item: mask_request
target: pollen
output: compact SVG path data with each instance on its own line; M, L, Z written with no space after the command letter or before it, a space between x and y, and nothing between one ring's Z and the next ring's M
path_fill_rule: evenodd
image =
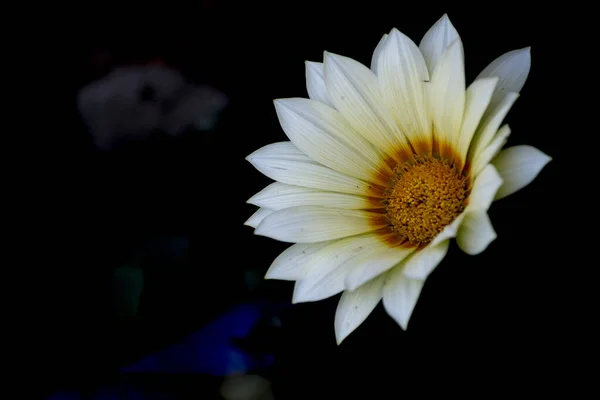
M404 240L416 245L423 245L428 243L460 214L464 209L467 196L468 184L468 178L464 176L452 165L447 160L428 156L415 156L414 160L396 166L390 185L385 192L384 197L386 216L390 223L392 230L401 236Z

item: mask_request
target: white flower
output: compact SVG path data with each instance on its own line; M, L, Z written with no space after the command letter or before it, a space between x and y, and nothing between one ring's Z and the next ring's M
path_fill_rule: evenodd
M325 52L324 63L306 62L306 76L309 99L299 98L276 100L275 105L281 125L290 141L267 145L246 157L259 171L276 181L247 201L261 208L245 223L255 228L255 233L294 244L277 257L266 274L267 279L296 280L293 302L317 301L342 292L335 318L335 331L338 344L361 324L381 300L387 312L405 329L427 277L446 255L450 239L456 237L457 244L466 254L475 255L485 250L497 236L486 213L492 202L515 192L531 182L552 158L530 146L517 146L501 151L510 133L509 127L501 124L525 83L530 67L530 48L511 51L492 62L467 89L465 82L462 41L445 14L425 35L419 46L395 28L384 36L373 54L371 69L349 58Z
M204 85L196 86L186 81L182 74L175 70L160 66L136 66L118 67L101 80L93 82L83 87L78 94L78 109L94 140L96 147L107 151L122 140L148 136L157 129L175 137L181 134L189 127L194 127L200 130L207 130L213 127L220 112L227 106L228 100L224 94L209 86Z

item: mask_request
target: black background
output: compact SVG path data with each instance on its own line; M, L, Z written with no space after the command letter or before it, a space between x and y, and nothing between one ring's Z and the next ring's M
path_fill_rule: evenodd
M554 49L545 26L547 17L537 10L525 11L516 4L493 7L439 7L398 2L329 3L315 2L244 5L226 1L211 1L188 5L163 5L124 15L117 7L89 12L95 22L79 27L79 34L69 42L67 119L59 139L60 151L56 158L61 168L55 191L48 194L57 204L54 214L59 217L52 237L58 242L50 265L39 273L44 287L38 306L42 337L38 342L40 367L51 387L96 386L118 379L117 368L157 350L205 324L233 304L257 298L283 302L291 300L293 283L269 280L258 293L244 287L244 270L251 268L265 271L286 244L253 235L251 228L241 225L256 209L244 201L271 182L243 159L267 143L287 140L276 119L272 99L306 96L304 60L321 61L323 50L348 56L369 65L373 50L383 34L396 27L416 42L446 11L465 44L467 84L490 62L507 51L532 45L532 68L527 82L506 120L513 130L507 146L529 143L555 158L529 187L492 205L490 216L498 237L481 256L467 256L452 243L448 256L428 279L406 333L379 306L363 325L337 347L332 324L338 296L321 302L295 305L283 315L283 326L273 344L277 362L270 374L278 398L341 398L365 393L367 398L381 398L384 393L399 397L409 392L446 389L446 380L474 391L480 386L497 391L524 387L536 391L565 366L559 362L566 351L559 339L572 321L557 291L556 263L562 239L556 232L555 210L560 206L552 185L560 179L561 133L548 116L555 112L552 95L557 86ZM106 73L111 65L139 62L158 56L183 72L190 81L211 84L225 93L232 101L213 132L172 138L157 137L104 153L96 152L75 107L75 94L84 85ZM123 322L114 317L110 292L113 269L140 246L174 234L192 237L185 267L169 268L149 262L139 321ZM98 54L111 54L106 64L96 62Z

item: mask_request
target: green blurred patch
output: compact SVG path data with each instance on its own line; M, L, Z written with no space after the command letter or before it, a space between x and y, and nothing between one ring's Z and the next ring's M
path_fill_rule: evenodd
M245 285L248 290L253 291L258 290L264 286L265 282L264 276L264 272L257 270L252 269L244 271L244 281Z
M144 273L142 267L135 265L125 265L115 269L114 274L114 286L113 290L114 296L114 304L117 316L120 318L127 319L135 317L138 311L141 296L144 284Z

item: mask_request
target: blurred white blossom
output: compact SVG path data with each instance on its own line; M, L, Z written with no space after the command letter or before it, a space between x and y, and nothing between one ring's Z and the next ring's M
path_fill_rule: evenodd
M258 375L233 375L226 378L221 386L220 393L223 398L227 400L275 400L271 388L271 383L266 379Z
M228 98L222 93L211 86L190 84L178 71L157 65L117 67L103 79L91 83L81 89L78 95L77 104L80 113L98 148L109 149L120 140L146 136L155 131L162 131L173 136L180 134L187 128L193 128L201 130L208 130L215 126L219 113L228 105Z

